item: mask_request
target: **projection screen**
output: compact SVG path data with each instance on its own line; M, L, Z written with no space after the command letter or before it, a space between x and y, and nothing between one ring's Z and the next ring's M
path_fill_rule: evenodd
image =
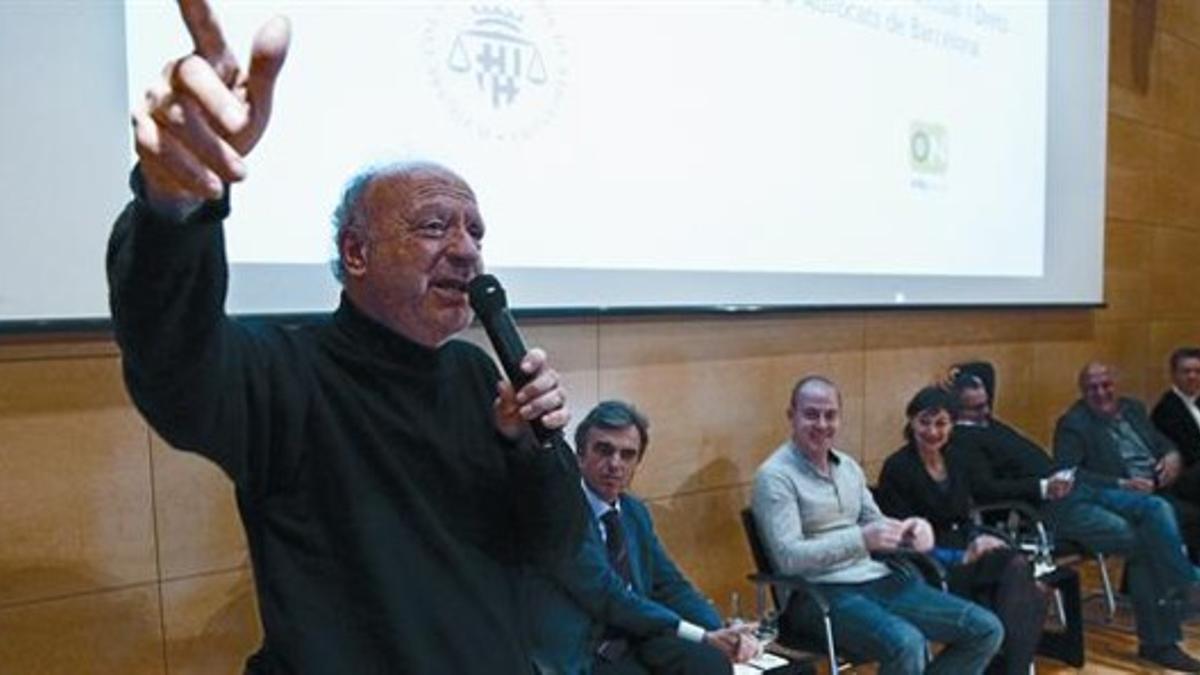
M232 269L229 310L243 315L322 312L336 303L329 218L345 180L365 166L418 157L443 162L474 184L488 230L483 249L489 270L504 280L515 307L541 311L743 309L824 306L1095 305L1102 299L1108 3L971 0L853 1L849 0L437 3L214 2L228 41L244 62L253 31L275 12L289 16L294 40L279 85L272 125L249 161L249 178L232 188L233 214L225 226ZM2 106L12 152L2 162L9 209L0 268L0 324L8 327L107 317L103 256L108 227L129 194L125 182L133 161L127 113L167 60L191 48L173 3L49 3L0 5L0 83L25 95Z

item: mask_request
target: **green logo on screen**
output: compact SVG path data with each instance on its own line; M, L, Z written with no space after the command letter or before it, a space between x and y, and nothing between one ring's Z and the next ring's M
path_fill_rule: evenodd
M948 166L948 141L946 128L939 124L913 121L910 126L908 141L910 166L914 172L926 174L944 174Z

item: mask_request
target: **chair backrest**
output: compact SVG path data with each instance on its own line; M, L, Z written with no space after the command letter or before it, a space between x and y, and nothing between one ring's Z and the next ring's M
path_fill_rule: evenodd
M763 543L755 516L751 508L747 507L741 510L741 519L751 551L756 569L759 573L772 574L776 572ZM780 600L777 590L774 585L770 585L770 591L775 607L781 607Z

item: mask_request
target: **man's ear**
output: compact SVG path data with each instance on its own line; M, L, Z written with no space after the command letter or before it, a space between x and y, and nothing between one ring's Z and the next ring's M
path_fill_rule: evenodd
M339 253L345 273L348 277L361 278L367 270L369 243L367 237L359 231L354 229L349 229L344 232L339 245Z

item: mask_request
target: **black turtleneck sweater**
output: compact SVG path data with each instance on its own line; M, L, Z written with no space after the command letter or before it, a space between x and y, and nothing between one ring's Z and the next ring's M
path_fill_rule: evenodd
M529 673L531 668L523 627L520 581L524 564L558 560L576 545L587 521L575 462L566 448L544 451L511 443L495 432L492 404L499 375L488 355L469 343L453 340L434 350L415 344L369 319L345 299L330 319L304 326L254 325L228 319L223 310L227 279L222 223L229 203L211 202L181 224L160 220L136 198L117 220L109 245L110 302L129 392L149 423L175 447L200 453L218 464L233 480L254 569L264 635L263 650L256 660L269 673Z

